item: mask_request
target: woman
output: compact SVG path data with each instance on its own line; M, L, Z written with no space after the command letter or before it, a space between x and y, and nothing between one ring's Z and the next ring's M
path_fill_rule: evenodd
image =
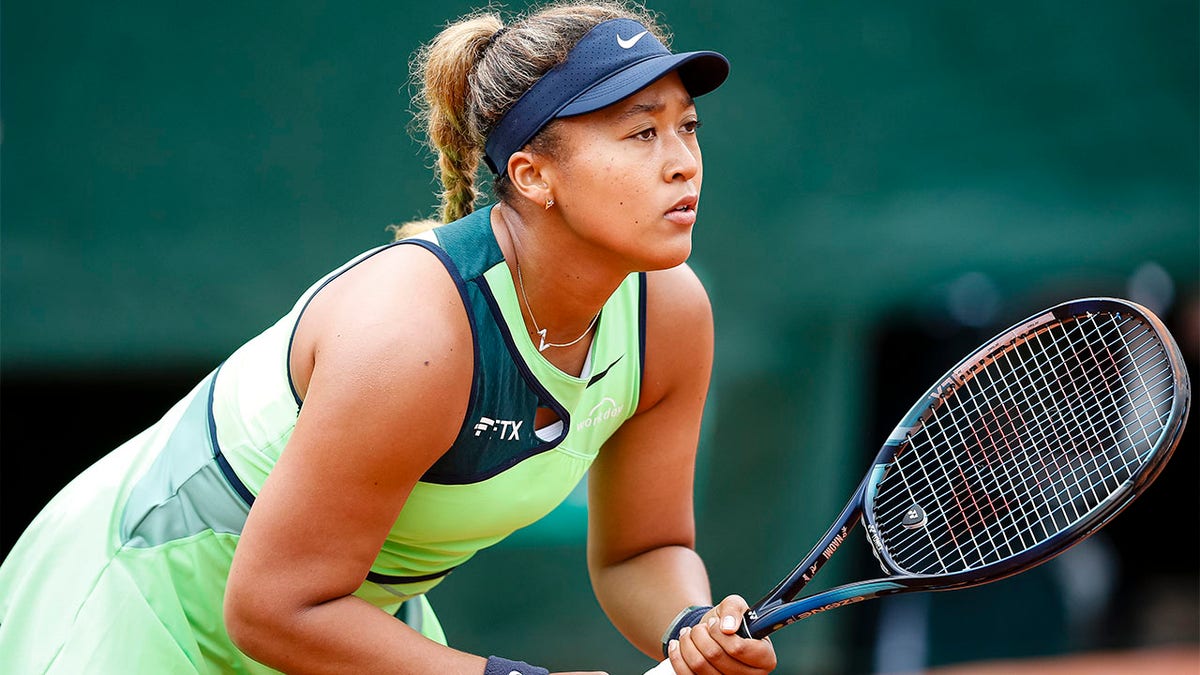
M445 227L407 229L396 243L366 252L314 284L283 319L236 351L158 423L101 460L64 489L33 522L0 569L0 659L15 672L248 672L547 673L521 661L471 655L449 648L423 594L476 552L551 511L590 468L588 558L595 593L616 627L650 657L668 653L678 673L761 673L776 665L771 645L735 635L746 602L733 595L712 608L704 566L693 550L692 471L713 349L710 310L702 285L686 267L702 176L694 97L715 89L729 72L725 58L709 51L672 55L650 16L622 5L551 5L505 27L495 15L479 14L448 26L421 54L429 137L439 157ZM496 205L474 212L476 171L482 157L495 174Z

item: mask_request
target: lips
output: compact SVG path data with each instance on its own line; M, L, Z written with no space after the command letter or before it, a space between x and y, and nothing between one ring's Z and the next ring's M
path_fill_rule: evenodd
M696 221L696 206L698 202L698 196L694 194L685 196L681 199L668 211L664 215L665 219L680 226L687 227L691 227Z
M698 202L698 195L692 194L685 196L675 203L668 212L681 212L694 211Z

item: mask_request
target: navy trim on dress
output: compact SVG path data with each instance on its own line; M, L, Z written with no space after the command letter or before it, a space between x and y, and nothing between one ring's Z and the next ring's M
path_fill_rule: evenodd
M213 411L213 405L215 398L216 382L223 364L223 363L214 371L209 385L207 405L207 417L209 437L213 453L213 457L229 485L242 499L248 507L252 506L255 500L254 496L242 481L236 474L226 458L221 451L218 440L215 418Z
M644 384L644 378L646 347L647 292L647 274L644 272L639 272L639 302L638 319L639 341L639 382Z
M476 321L471 307L467 285L458 268L449 255L441 246L422 239L411 239L394 242L398 244L414 244L426 249L435 255L443 265L454 282L463 304L463 309L469 323L473 353L471 384L467 406L464 412L464 417L459 429L465 429L471 422L471 403L476 400L478 385L476 376L481 362L481 358Z
M437 572L424 575L408 576L387 575L371 571L366 575L366 580L375 583L386 585L412 583L432 580L444 577L451 573L456 567L451 568Z

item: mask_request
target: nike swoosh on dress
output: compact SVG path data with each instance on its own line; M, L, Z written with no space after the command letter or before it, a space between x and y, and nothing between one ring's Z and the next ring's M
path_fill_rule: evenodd
M624 355L621 355L606 368L590 378L585 388L590 387L601 379L619 362L620 362Z

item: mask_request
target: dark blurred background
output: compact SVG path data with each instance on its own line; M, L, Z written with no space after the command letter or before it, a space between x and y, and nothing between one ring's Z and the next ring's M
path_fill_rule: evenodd
M1197 373L1198 337L1198 9L1196 1L776 3L663 0L651 4L674 30L677 49L721 49L734 64L726 86L699 101L707 175L692 264L711 291L717 322L717 358L701 448L697 499L700 542L716 592L759 597L802 555L838 511L897 418L939 375L979 342L1049 305L1077 297L1112 294L1142 302L1168 322ZM361 250L388 240L387 225L429 215L434 209L431 158L409 132L408 58L446 22L476 7L468 2L106 3L26 1L0 7L2 298L0 302L0 534L5 554L39 508L78 471L154 420L229 352L277 319L310 282ZM898 673L961 663L1200 644L1197 433L1194 419L1174 459L1148 494L1094 538L1034 572L978 589L882 600L822 614L775 635L782 673ZM640 674L649 664L610 628L592 597L584 566L583 488L550 517L475 559L430 594L453 645L472 652L506 654L547 665ZM829 584L872 571L866 546L847 547L822 575Z

